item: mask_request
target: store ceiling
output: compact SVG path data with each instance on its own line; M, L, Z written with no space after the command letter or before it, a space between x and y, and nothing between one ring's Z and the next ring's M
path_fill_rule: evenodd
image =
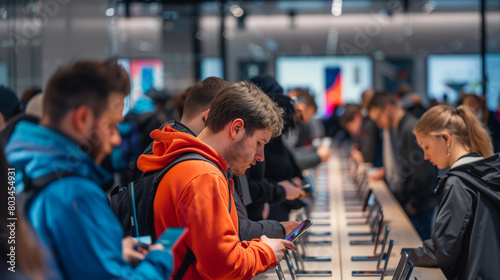
M380 11L394 13L416 13L439 12L474 11L479 11L480 1L462 0L343 0L342 3L342 14L357 13L364 13L376 11ZM246 15L278 15L294 13L297 14L330 14L333 0L298 0L294 1L288 0L226 0L224 2L227 8L237 4L244 10ZM119 5L129 5L139 16L148 14L148 10L165 9L175 9L181 12L183 11L190 12L196 3L200 6L202 14L206 15L219 14L222 1L188 0L162 0L156 1L134 0L118 0ZM498 6L498 1L492 0L486 0L487 3L496 3ZM141 8L145 14L141 14ZM398 7L395 11L393 7ZM134 12L130 15L134 16Z

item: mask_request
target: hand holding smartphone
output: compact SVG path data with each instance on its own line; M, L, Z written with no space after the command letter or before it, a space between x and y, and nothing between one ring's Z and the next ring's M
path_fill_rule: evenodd
M133 247L134 250L139 252L144 253L148 251L149 249L149 244L144 243L140 242L137 242Z
M285 237L285 240L293 242L301 235L307 230L307 228L311 226L312 225L312 221L308 219L306 219L289 234Z

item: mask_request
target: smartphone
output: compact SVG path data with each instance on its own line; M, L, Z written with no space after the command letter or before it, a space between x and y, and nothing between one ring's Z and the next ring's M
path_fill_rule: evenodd
M133 248L134 250L139 251L139 248L146 249L144 250L149 250L149 246L151 243L151 236L147 235L149 236L145 236L133 237L131 238L138 242L133 246Z
M302 186L302 190L307 190L311 188L311 184L305 184Z
M165 250L173 250L180 242L188 232L188 229L183 227L172 227L165 229L165 230L161 235L155 243L159 243L163 245Z
M149 250L149 245L145 243L139 242L137 243L133 246L133 248L135 251L139 251L139 248L141 248L145 250Z
M307 230L306 229L312 225L312 221L308 219L306 219L297 227L289 234L285 237L285 240L293 242L303 233Z

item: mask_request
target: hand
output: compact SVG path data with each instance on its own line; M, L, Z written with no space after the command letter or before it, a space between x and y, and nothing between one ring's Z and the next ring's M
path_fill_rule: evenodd
M407 203L405 206L405 211L406 211L408 215L412 215L412 216L417 214L418 213L418 209L414 207L413 206L411 203Z
M351 158L357 162L359 163L363 163L364 162L364 158L362 154L358 149L352 148L351 153L350 159Z
M283 239L270 239L264 235L260 236L261 241L265 243L271 247L275 255L277 263L282 262L281 261L284 257L285 250L292 250L297 251L297 249L295 245L291 242Z
M385 172L383 167L379 167L381 168L378 168L369 173L368 174L368 178L371 180L383 180L384 176L385 176Z
M289 234L292 231L298 226L302 223L301 222L295 221L285 221L280 223L284 228L286 233L285 236Z
M285 181L281 181L277 183L284 188L286 193L286 199L289 200L294 200L302 196L305 196L305 192L299 187L293 184L289 181L287 180L283 180Z
M262 213L262 218L263 220L267 220L268 217L270 212L270 207L269 203L265 202L267 203L264 203L264 207Z
M328 161L329 157L330 157L331 149L328 147L321 145L317 148L316 152L320 158L322 163Z
M298 177L294 177L291 179L291 183L298 187L302 187L303 185L303 181Z
M159 243L155 243L157 244L153 244L149 245L149 251L157 250L162 251L165 249L163 245Z
M131 266L135 267L140 261L144 259L146 254L147 254L147 250L140 248L142 249L138 249L142 251L142 252L134 250L134 244L135 246L138 242L133 239L129 236L128 236L122 239L122 253L124 260L125 260L131 264Z

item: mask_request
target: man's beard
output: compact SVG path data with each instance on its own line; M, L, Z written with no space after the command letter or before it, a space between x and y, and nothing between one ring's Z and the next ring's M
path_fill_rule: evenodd
M79 147L95 162L99 165L102 160L102 158L98 158L102 153L102 137L99 135L98 130L95 126L92 130L90 137L86 140L79 143Z
M226 159L230 166L232 171L235 176L239 176L243 175L247 168L245 166L244 170L238 170L241 169L238 165L238 163L244 153L240 153L239 151L244 151L244 146L246 138L245 136L244 138L232 144L230 149L230 153L227 159Z

